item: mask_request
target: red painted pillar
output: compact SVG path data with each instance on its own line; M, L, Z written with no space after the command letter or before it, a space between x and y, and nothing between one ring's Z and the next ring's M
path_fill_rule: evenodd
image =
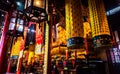
M74 69L75 67L75 60L72 60L72 63Z
M7 73L10 73L11 61L12 60L9 60L7 68Z
M66 60L68 60L68 50L66 50Z
M19 61L18 67L16 73L17 74L21 74L21 69L23 58L20 58Z
M76 61L77 58L77 51L75 49L74 55Z
M87 38L84 38L85 46L86 50L86 54L88 54L88 45Z
M74 54L74 60L72 61L73 65L73 67L74 69L76 65L77 55L77 51L75 49Z
M4 74L6 68L6 64L3 63L7 63L6 59L7 61L7 55L6 57L7 52L7 48L9 48L5 46L7 46L7 38L6 34L8 30L9 25L7 24L9 24L8 17L8 13L4 11L1 11L5 13L4 18L5 22L4 20L4 25L2 33L2 37L1 35L0 39L1 37L0 42L0 74Z
M63 66L65 67L67 63L66 61L63 61Z

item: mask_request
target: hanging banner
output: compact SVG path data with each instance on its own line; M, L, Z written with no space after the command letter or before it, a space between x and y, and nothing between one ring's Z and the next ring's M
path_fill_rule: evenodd
M18 56L20 52L20 48L21 49L24 47L21 48L21 43L22 37L18 37L17 42L15 38L12 46L11 55L12 56L16 56L17 55ZM16 42L15 43L15 41L16 41Z
M36 24L36 40L35 53L36 54L38 55L42 53L42 47L41 49L43 37L42 36L42 30L43 29L39 28L39 24Z

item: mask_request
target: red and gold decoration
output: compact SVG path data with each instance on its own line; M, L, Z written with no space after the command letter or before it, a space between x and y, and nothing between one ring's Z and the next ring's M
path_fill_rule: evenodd
M21 45L22 37L18 37L16 42L16 39L14 39L11 51L11 57L14 56L19 56ZM16 59L17 59L17 58L16 57Z
M42 45L43 39L42 36L43 38L42 32L42 28L40 27L39 29L39 24L36 24L36 43L35 50L35 54L38 55L42 54Z

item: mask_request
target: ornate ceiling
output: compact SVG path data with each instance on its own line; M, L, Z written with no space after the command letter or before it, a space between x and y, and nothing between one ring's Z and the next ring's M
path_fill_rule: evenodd
M120 11L115 14L110 16L108 16L108 21L110 26L113 30L117 30L115 29L119 30L120 27L119 23L120 23L119 19L120 17ZM49 0L49 12L51 8L52 3L53 4L54 4L57 10L58 12L59 10L59 13L63 16L65 16L65 10L64 6L65 4L65 0ZM0 9L2 9L6 11L9 11L11 8L13 3L15 6L15 2L18 1L24 1L22 0L0 0ZM120 5L120 0L104 0L105 2L106 11L108 11ZM87 0L82 0L83 5L88 6L87 4ZM59 14L57 17L58 18L60 18Z

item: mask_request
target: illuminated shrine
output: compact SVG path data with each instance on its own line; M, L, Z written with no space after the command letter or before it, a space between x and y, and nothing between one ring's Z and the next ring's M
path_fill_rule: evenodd
M5 1L0 1L0 74L8 73L22 74L27 73L27 74L31 73L36 74L58 74L58 72L61 74L79 74L83 72L86 74L88 73L103 74L112 74L112 73L111 70L115 67L114 71L118 71L116 69L116 65L120 63L120 35L119 31L114 31L111 29L111 25L110 25L112 21L109 21L113 14L112 11L114 10L108 11L106 11L105 4L106 1L102 0L12 0L3 0ZM118 72L113 72L113 74L116 73ZM7 64L2 64L5 63Z

